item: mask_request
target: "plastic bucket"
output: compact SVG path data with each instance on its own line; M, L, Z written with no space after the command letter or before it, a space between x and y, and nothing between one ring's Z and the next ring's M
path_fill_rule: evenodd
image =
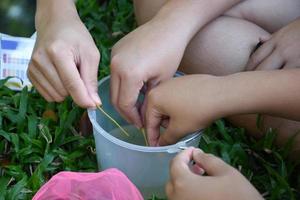
M111 135L110 132L116 128L114 124L98 110L89 109L88 112L89 118L93 126L93 132L95 140L97 160L100 169L117 168L126 174L129 178L139 189L145 198L149 198L153 194L159 197L165 197L165 183L167 182L169 175L169 161L184 147L192 146L197 147L200 139L200 131L189 136L174 145L159 147L149 147L137 145L123 141ZM110 77L106 77L99 82L99 93L103 104L103 108L115 119L123 126L129 125L125 120L124 121L110 103L109 85Z

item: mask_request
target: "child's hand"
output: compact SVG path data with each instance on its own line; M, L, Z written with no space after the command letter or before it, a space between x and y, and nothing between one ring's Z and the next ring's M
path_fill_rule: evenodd
M240 174L237 170L223 162L222 160L212 155L204 153L200 149L189 148L176 156L172 162L170 168L170 179L166 186L166 191L167 195L170 200L193 200L197 199L206 200L222 200L226 199L235 200L262 200L263 198L258 192L244 176ZM194 168L202 169L196 171L205 171L208 176L203 176L200 174L196 174L189 166L191 161L195 162Z
M295 21L284 27L277 32L272 35L270 39L262 39L263 44L251 57L248 63L247 70L251 71L254 70L267 70L287 68L295 68L300 66L300 19Z
M44 98L50 102L54 101L58 102L63 101L66 96L71 95L74 100L79 106L86 107L94 107L101 102L98 95L97 84L97 74L100 55L98 50L91 36L77 14L75 6L72 1L38 1L38 9L36 17L37 39L28 70L28 76L35 87Z
M167 25L149 22L148 23L138 28L124 37L114 46L112 51L111 72L111 99L112 103L120 113L128 122L133 123L138 127L142 127L142 123L136 102L140 91L144 85L144 83L147 83L147 89L149 89L161 82L169 79L174 75L178 67L184 51L185 45L185 41L173 32L166 30Z
M211 4L200 1L188 0L185 1L177 0L175 1L167 1L161 9L156 14L152 19L129 34L122 39L113 47L111 63L111 99L114 106L129 122L134 123L138 128L144 125L139 112L139 107L137 103L137 99L140 91L145 83L147 91L162 82L171 78L179 66L186 47L190 41L203 25L217 16L214 14L206 14L210 12L198 12L202 9L212 9L212 12L222 14L224 9L227 10L229 3L214 2Z
M153 146L173 144L188 134L206 127L215 120L220 117L219 115L223 107L227 106L225 101L224 103L220 94L224 92L219 83L218 78L207 75L191 75L178 78L174 78L161 84L150 91L146 98L146 115L145 113L146 128L149 144ZM160 134L160 127L162 124L166 129L164 133Z

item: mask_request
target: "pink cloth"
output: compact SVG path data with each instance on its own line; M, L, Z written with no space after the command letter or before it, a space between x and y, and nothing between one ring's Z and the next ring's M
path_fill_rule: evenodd
M120 171L116 169L109 169L102 172L96 173L88 173L66 172L61 172L52 177L45 185L43 185L33 198L33 200L143 200L143 197L133 183Z

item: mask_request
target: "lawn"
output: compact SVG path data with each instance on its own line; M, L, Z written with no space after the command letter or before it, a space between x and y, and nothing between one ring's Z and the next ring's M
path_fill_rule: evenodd
M76 106L69 97L61 104L48 103L38 94L34 91L27 91L27 87L22 92L14 92L4 86L5 80L1 80L0 86L0 200L30 199L41 186L53 175L61 170L76 171L97 171L97 166L95 154L95 147L92 135L83 136L79 131L78 126L83 109ZM269 130L264 138L259 141L254 140L246 135L244 129L233 127L223 120L219 120L205 130L200 146L203 150L219 156L227 162L240 170L256 187L266 199L285 199L289 200L300 199L300 181L299 164L287 160L290 144L282 148L275 147L274 142L276 130ZM130 0L110 0L100 6L95 0L78 0L77 6L82 19L92 34L102 56L99 73L99 79L109 74L110 50L113 44L135 27L132 4Z

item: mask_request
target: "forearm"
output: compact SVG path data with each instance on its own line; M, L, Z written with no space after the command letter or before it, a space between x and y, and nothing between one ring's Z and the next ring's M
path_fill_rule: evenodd
M217 106L219 117L231 116L231 115L255 113L266 114L300 121L300 69L295 69L293 70L260 71L244 72L222 77L217 78L219 94Z
M189 42L192 37L206 24L214 19L223 13L234 5L242 0L212 0L208 1L200 0L184 0L186 1L178 0L169 0L159 11L152 20L164 21L169 30L176 32L180 32L182 37L183 37Z
M78 17L77 10L76 12L75 0L37 0L36 14L35 19L36 29L38 30L39 26L46 25L49 21L50 20L61 20L65 18L74 17Z

